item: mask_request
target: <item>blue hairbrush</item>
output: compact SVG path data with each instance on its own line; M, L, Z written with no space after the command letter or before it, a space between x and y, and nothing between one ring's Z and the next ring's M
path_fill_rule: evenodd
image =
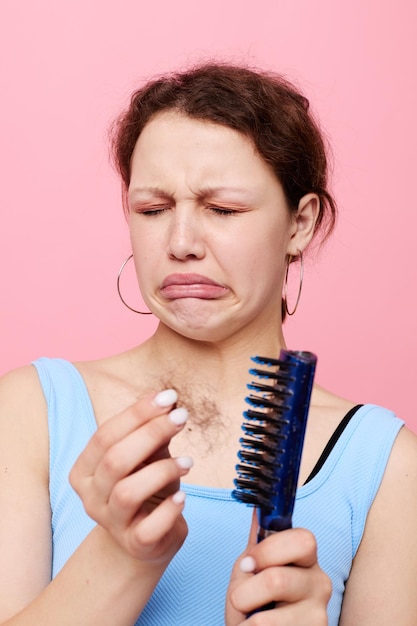
M246 399L251 408L244 413L245 420L242 426L245 435L240 439L241 448L238 454L239 462L236 467L238 477L234 479L235 488L232 493L237 500L257 506L259 525L258 542L272 533L292 527L292 519L304 438L317 358L311 352L281 350L279 358L254 357L253 361L259 366L248 371L259 379L247 386L252 392ZM271 608L272 604L262 609Z

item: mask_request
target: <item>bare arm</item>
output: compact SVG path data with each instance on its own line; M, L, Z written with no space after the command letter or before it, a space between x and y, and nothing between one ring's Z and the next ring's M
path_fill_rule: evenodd
M12 372L0 380L0 550L1 558L0 579L0 620L10 617L36 597L49 582L51 567L51 527L48 488L48 439L45 402L33 366Z
M340 626L391 626L395 624L403 626L414 626L417 622L417 604L415 598L417 571L417 436L403 428L397 438L379 491L371 508L362 541L354 561L344 598Z
M11 373L0 381L0 455L1 463L0 486L0 550L2 565L0 572L0 623L5 625L61 624L127 626L134 623L170 560L181 545L186 535L186 526L181 514L183 504L173 496L178 489L179 479L187 471L167 454L168 441L182 428L168 417L173 405L162 408L155 405L151 398L142 399L135 405L107 422L98 430L77 462L71 476L74 488L79 492L90 515L99 523L88 536L54 580L50 581L51 561L51 518L48 487L48 441L46 409L36 372L32 366Z

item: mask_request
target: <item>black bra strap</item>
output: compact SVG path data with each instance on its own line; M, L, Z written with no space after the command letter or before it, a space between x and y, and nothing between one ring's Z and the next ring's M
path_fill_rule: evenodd
M364 405L360 404L351 408L338 425L330 438L318 460L310 474L306 480L304 484L306 484L314 478L320 470L346 427L353 416L359 408Z

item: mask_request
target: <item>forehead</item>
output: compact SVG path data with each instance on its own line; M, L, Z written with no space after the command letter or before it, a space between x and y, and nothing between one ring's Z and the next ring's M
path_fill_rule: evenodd
M194 118L175 110L168 110L155 114L144 127L137 141L134 152L137 152L138 148L144 146L148 149L152 148L152 144L167 145L174 143L179 148L185 141L188 147L193 144L197 148L201 148L206 144L213 144L220 143L232 146L237 145L242 149L242 145L254 155L259 156L251 139L242 133L225 125L206 120ZM181 144L176 142L181 136Z
M254 180L262 177L265 184L265 176L278 182L272 169L259 154L250 138L235 130L217 123L193 118L176 111L164 111L154 116L145 126L137 141L132 155L131 168L132 178L139 176L159 175L163 172L182 170L190 175L213 176L226 180L232 176Z

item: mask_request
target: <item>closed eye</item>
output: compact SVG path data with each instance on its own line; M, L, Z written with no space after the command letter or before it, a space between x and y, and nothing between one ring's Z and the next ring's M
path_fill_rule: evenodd
M235 215L239 212L237 210L223 207L215 206L212 205L208 207L212 212L218 215L226 215L224 216L231 215Z
M169 206L164 205L164 206L142 207L137 207L133 210L137 213L141 215L148 216L156 216L161 214L168 210L169 210Z

